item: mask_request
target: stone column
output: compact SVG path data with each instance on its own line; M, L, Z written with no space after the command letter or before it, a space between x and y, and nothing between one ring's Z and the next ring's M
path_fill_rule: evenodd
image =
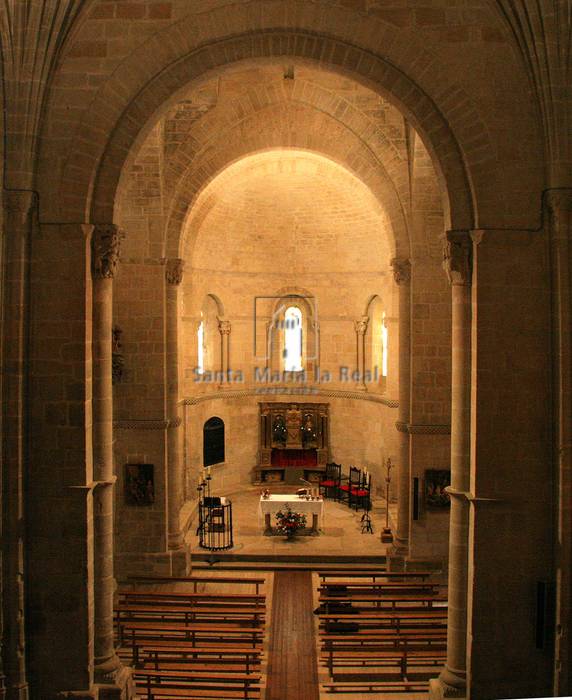
M451 498L449 545L448 597L447 655L445 667L438 678L430 682L431 698L456 697L465 697L467 693L467 645L467 597L469 506L468 495L470 484L470 412L471 390L471 261L472 241L468 232L450 232L445 234L443 263L452 291L452 395L451 418L451 485L448 490Z
M220 369L221 375L221 384L227 383L229 379L230 336L231 332L231 324L229 320L218 318L218 330L221 337L220 339L221 345Z
M3 656L7 698L18 700L26 700L28 696L28 684L26 675L25 626L25 536L26 523L25 502L25 484L28 455L27 450L28 425L26 408L29 329L30 240L37 213L37 198L32 191L5 191L5 250L3 294L4 307L2 368L3 372L2 420L3 440L3 530L7 536L3 542Z
M552 352L553 410L555 425L553 438L554 470L558 493L557 514L557 540L561 545L557 548L556 573L556 609L555 682L554 693L560 697L572 694L572 673L570 617L572 613L572 447L572 307L571 300L572 284L570 264L572 232L572 189L549 190L546 197L550 251L552 330L553 345Z
M113 638L113 599L115 583L113 567L113 502L115 477L114 473L113 450L112 339L112 324L113 280L119 257L121 234L114 224L95 224L92 236L93 311L93 411L94 539L94 643L95 683L121 688L129 684L129 674L116 655Z
M400 442L398 472L398 519L393 550L394 555L407 555L409 548L410 524L410 437L408 431L408 426L410 419L410 362L411 286L411 265L409 259L395 258L390 263L392 268L395 282L399 289L399 406L398 419L396 426L400 434Z
M182 550L183 544L180 523L180 515L184 494L182 432L180 428L182 423L179 404L179 363L178 352L179 290L183 278L184 260L179 258L166 260L166 351L167 405L168 432L167 441L168 466L167 475L168 510L168 546L170 550Z
M356 368L359 374L359 378L357 382L358 388L362 390L366 390L365 379L365 338L367 331L369 320L369 316L363 316L358 320L354 321L354 326L356 334Z

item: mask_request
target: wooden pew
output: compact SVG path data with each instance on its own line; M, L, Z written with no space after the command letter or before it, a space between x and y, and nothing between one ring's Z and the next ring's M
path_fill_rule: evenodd
M187 643L164 642L144 643L139 647L139 656L142 660L142 664L158 669L166 664L200 664L202 668L207 668L209 664L226 664L233 665L237 661L246 673L259 668L263 651L261 647L255 648L229 644L217 646L201 647L190 647Z
M133 674L137 687L138 695L143 691L148 700L159 698L172 697L172 690L186 692L185 696L177 692L177 697L225 697L248 698L253 697L259 690L260 675L236 673L229 674L213 679L210 672L171 670L167 669L156 670L140 669L133 669ZM220 693L217 695L206 695L205 691L211 693Z
M122 590L117 593L120 603L149 601L151 603L166 605L179 604L184 601L198 605L202 603L207 603L212 606L237 606L243 604L254 605L265 606L266 595L262 594L250 594L240 593L226 594L204 593L194 593L175 591L152 592L139 590L135 591Z
M434 603L446 603L446 599L436 595L413 595L391 594L380 593L376 595L370 593L366 594L356 593L349 596L338 596L321 594L319 597L319 604L331 602L332 603L368 603L375 604L376 607L381 608L382 604L389 604L393 610L400 608L405 610L417 607L420 608L432 608Z
M385 693L389 694L396 693L426 693L428 690L428 685L426 681L378 681L370 682L359 681L355 682L334 682L326 683L321 686L326 693L350 693L354 694L363 693Z
M171 642L183 641L192 646L203 646L208 642L219 645L224 644L250 643L251 647L255 648L263 640L263 627L240 627L226 624L221 626L197 624L182 625L166 623L144 622L130 622L122 624L120 639L120 646L129 646L132 651L133 664L137 664L139 660L138 652L140 647L147 643L159 640L167 640Z
M322 657L327 667L331 678L334 679L334 668L340 666L348 668L359 666L364 668L374 666L375 668L397 666L403 678L407 675L408 669L412 667L442 664L446 659L446 648L441 649L384 649L377 651L351 650L337 653L331 650Z
M435 574L434 572L424 571L389 572L383 569L363 569L365 570L347 571L342 570L340 571L319 571L318 575L323 583L330 578L348 579L363 578L371 578L374 582L378 579L385 579L390 580L397 579L401 579L405 580L418 578L424 580Z
M258 594L260 586L265 584L266 580L264 577L258 578L224 577L203 577L199 576L195 577L177 577L169 576L161 577L140 575L142 576L130 576L129 581L139 581L146 584L159 583L193 583L193 592L197 592L197 588L199 584L211 583L226 584L254 585L256 594Z
M319 618L320 634L333 633L336 626L340 628L339 635L357 626L358 630L370 629L402 631L404 632L435 631L447 629L447 613L432 609L422 608L418 612L408 613L394 612L390 610L380 610L376 608L371 612L343 613L321 614ZM348 625L345 629L337 624Z
M265 609L257 606L244 606L235 608L197 607L192 604L166 607L148 603L120 603L114 607L115 618L118 629L123 621L138 620L150 620L177 621L185 623L198 622L222 622L226 621L233 622L242 621L246 624L252 624L256 626L263 624L265 617Z
M415 591L429 594L438 592L441 586L437 583L433 582L365 582L344 581L342 582L332 582L322 583L317 590L326 593L330 591L340 591L344 588L349 593L353 592L384 591L395 593L400 592L408 592Z

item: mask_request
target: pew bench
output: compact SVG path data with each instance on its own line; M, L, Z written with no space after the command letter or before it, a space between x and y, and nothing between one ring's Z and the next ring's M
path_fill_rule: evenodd
M135 603L118 604L114 609L116 623L119 627L123 622L138 620L159 620L189 623L194 622L222 622L226 621L233 622L241 621L258 625L264 622L265 616L265 608L246 606L236 608L196 607L192 605L186 605L171 606L166 608L162 606Z
M191 672L171 670L148 670L134 669L133 673L138 695L152 700L157 698L180 697L188 698L193 697L223 697L246 698L254 697L259 690L260 676L251 674L230 674L213 679L210 673L201 675L200 672Z
M448 599L438 596L422 596L380 593L379 595L356 593L344 596L320 594L319 599L319 604L330 603L371 603L380 608L382 604L390 604L392 609L397 610L400 603L405 610L410 609L416 606L422 608L429 608L433 607L434 603L446 603Z
M414 591L418 593L429 594L436 594L442 586L438 583L418 582L365 582L361 581L357 582L347 581L337 583L328 582L320 584L317 590L320 592L339 591L341 595L344 588L349 595L354 591L359 592L382 591L390 593L397 593Z
M259 594L259 588L266 583L266 578L248 578L223 576L219 577L207 577L197 576L183 577L167 576L161 577L140 575L142 576L130 576L129 581L139 581L146 584L181 583L188 583L193 585L193 592L197 592L198 585L210 583L225 584L254 585L256 594Z
M220 605L229 605L236 606L242 604L247 604L259 606L265 605L266 596L263 594L258 594L238 593L228 594L177 592L158 592L130 591L122 590L117 593L119 603L140 602L146 602L164 605L175 605L179 604L183 601L189 603L199 604L206 601L211 606Z
M122 624L120 640L120 647L126 646L132 649L133 664L139 663L139 649L146 644L163 640L170 642L184 642L189 646L197 646L197 642L204 647L209 641L218 645L229 643L235 645L239 642L245 643L249 641L251 648L256 648L262 641L264 631L262 627L238 627L227 625L220 626L191 624L187 625L174 625L167 623L130 622Z
M202 664L205 668L210 664L232 664L239 663L248 674L250 668L255 668L259 667L263 653L262 647L256 648L228 644L219 646L199 647L190 647L185 643L158 642L151 644L142 644L139 648L139 656L144 664L152 664L157 670L160 665L173 663L188 664Z
M321 684L325 693L349 693L353 694L364 693L427 693L429 684L425 681L378 681L371 682L358 681L354 682L332 682Z
M407 676L408 669L412 667L436 665L441 664L446 660L446 649L430 649L428 650L404 650L360 651L330 652L322 657L322 661L328 668L330 677L334 678L334 669L341 666L348 668L358 667L363 668L374 666L376 668L382 666L386 667L397 666L402 676Z
M384 578L389 580L398 579L404 579L404 580L417 578L425 580L434 574L428 571L406 572L391 572L379 569L362 570L349 572L347 571L321 571L317 573L323 583L328 578L350 579L361 578L372 578L374 581L379 578Z

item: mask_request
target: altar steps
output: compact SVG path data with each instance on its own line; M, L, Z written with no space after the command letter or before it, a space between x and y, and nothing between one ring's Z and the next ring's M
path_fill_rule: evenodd
M379 556L367 555L360 556L296 555L254 555L222 553L197 552L193 551L191 557L193 571L282 571L286 570L297 571L325 571L329 570L342 571L347 570L348 572L378 568L382 569L386 567L386 558L383 554ZM435 561L416 561L408 566L408 570L425 570L434 571L436 576L446 576L446 572Z

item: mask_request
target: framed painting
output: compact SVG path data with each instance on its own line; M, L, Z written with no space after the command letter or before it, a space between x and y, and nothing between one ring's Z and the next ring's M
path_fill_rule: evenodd
M154 486L154 465L150 464L125 464L124 481L125 504L133 506L143 506L152 505L155 499Z
M450 470L440 470L433 469L425 471L425 504L428 509L442 509L450 506L450 496L445 490L447 486L450 486L451 480L451 474Z

